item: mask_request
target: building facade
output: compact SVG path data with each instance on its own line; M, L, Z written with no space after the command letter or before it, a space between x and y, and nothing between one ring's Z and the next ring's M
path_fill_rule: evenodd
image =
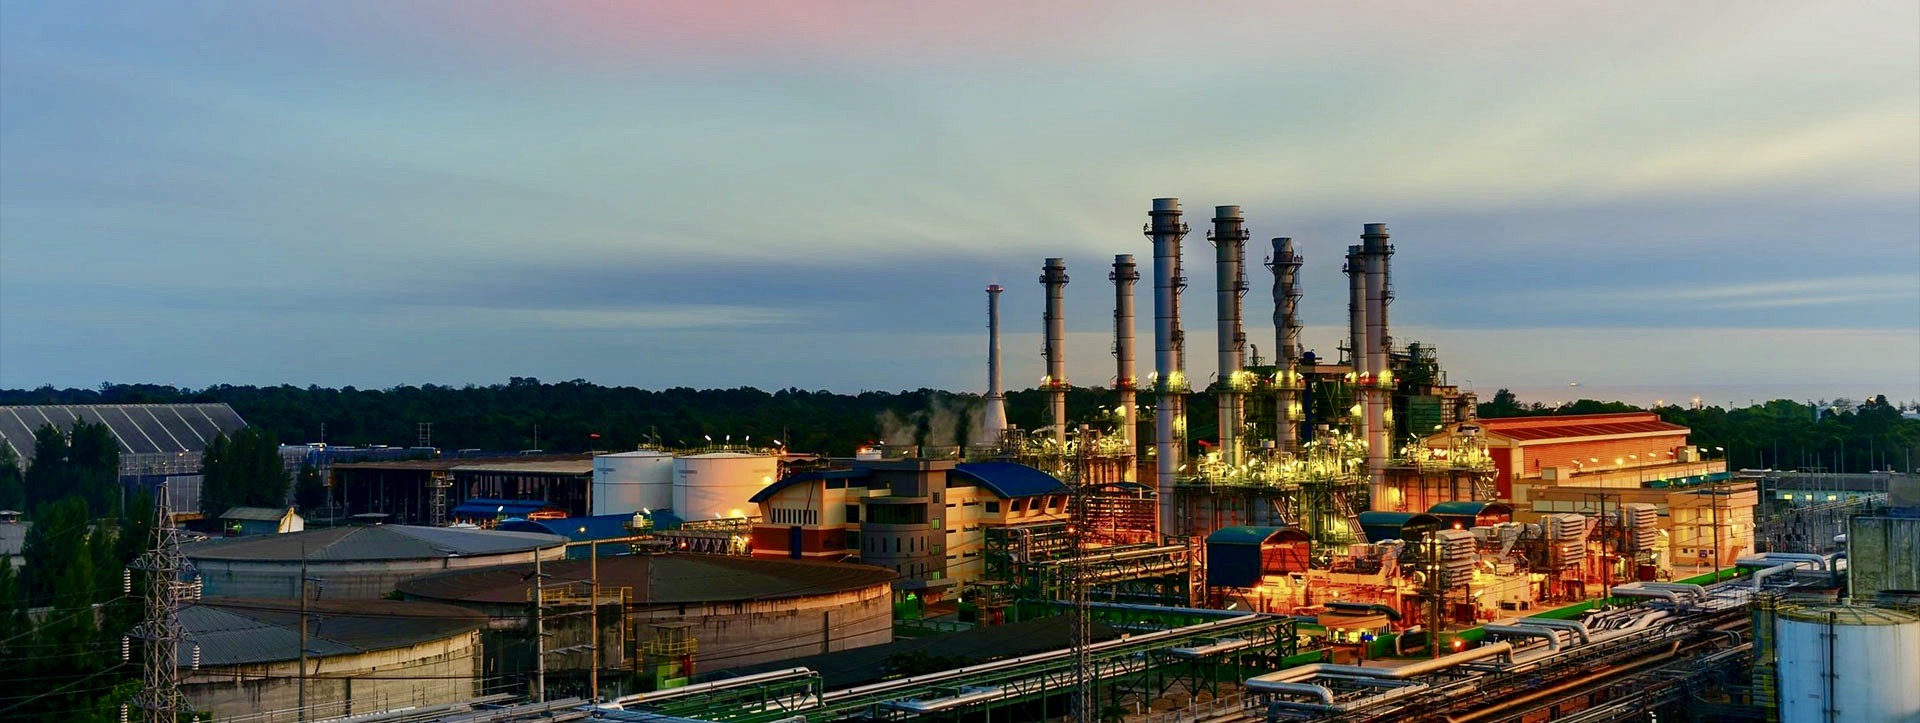
M761 518L753 527L752 548L754 557L850 560L892 569L900 575L895 590L937 596L947 588L981 578L985 571L986 530L1064 523L1069 517L1069 489L1058 479L1033 467L1007 462L960 463L952 461L910 459L861 461L849 468L807 472L786 476L753 497Z

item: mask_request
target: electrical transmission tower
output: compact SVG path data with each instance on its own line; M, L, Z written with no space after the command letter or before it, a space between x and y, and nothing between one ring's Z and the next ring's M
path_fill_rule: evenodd
M179 549L180 533L173 525L165 484L156 488L154 525L149 549L129 566L129 570L146 573L145 615L142 622L129 631L128 638L142 640L143 685L127 704L143 711L143 719L151 723L174 723L184 714L192 712L180 691L178 650L185 634L179 619L179 606L198 598L198 583L183 581L191 577L192 567ZM129 573L123 580L130 593L133 576ZM123 645L123 655L129 652L130 645ZM126 720L126 710L123 706L122 720Z

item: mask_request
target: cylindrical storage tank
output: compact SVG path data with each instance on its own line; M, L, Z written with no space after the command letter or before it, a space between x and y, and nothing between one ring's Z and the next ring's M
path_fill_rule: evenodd
M1920 628L1920 616L1890 609L1843 605L1813 605L1780 608L1775 621L1780 720L1786 723L1805 721L1920 721Z
M642 510L664 509L673 505L674 458L670 453L656 450L638 450L595 456L593 468L592 515L627 514Z
M774 455L737 452L715 452L677 457L673 464L672 509L677 516L689 521L754 516L758 507L749 499L778 478L778 461Z

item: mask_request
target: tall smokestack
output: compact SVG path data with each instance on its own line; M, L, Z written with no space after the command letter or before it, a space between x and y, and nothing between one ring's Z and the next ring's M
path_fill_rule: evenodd
M1042 384L1048 391L1050 414L1049 418L1050 432L1055 442L1064 445L1067 425L1066 412L1066 393L1068 386L1066 371L1064 307L1064 287L1069 281L1062 258L1047 258L1039 281L1045 286L1045 341L1044 354L1047 364L1047 375Z
M1393 251L1385 223L1371 223L1364 226L1361 251L1365 261L1366 293L1366 351L1369 376L1364 382L1368 393L1365 414L1369 455L1367 468L1374 509L1387 509L1397 505L1385 504L1385 470L1390 453L1391 431L1390 395L1394 385L1390 364L1391 338L1388 332L1388 306L1392 298L1389 276L1389 261Z
M1175 487L1184 459L1184 396L1188 388L1184 370L1183 334L1179 322L1179 293L1184 280L1180 275L1181 243L1189 228L1183 223L1178 198L1161 198L1153 201L1147 235L1152 239L1154 252L1156 375L1154 384L1156 396L1156 482L1159 498L1158 528L1163 535L1184 535L1187 531L1179 518Z
M1134 287L1139 277L1133 254L1119 254L1114 257L1113 270L1108 276L1114 283L1116 292L1115 303L1114 354L1117 364L1115 388L1118 394L1117 405L1119 413L1118 425L1123 447L1131 452L1137 451L1137 411L1136 392L1138 385L1135 369L1135 338ZM1122 481L1135 481L1137 475L1134 466L1130 464L1122 470Z
M1243 279L1240 268L1247 233L1239 206L1217 206L1210 236L1216 248L1216 277L1218 372L1218 437L1221 461L1235 466L1243 460L1241 433L1242 398L1234 385L1241 369L1245 339L1240 312L1240 302Z
M1299 383L1298 360L1301 355L1297 309L1302 293L1298 286L1298 273L1304 259L1295 253L1291 237L1273 238L1274 254L1269 265L1275 276L1274 292L1277 345L1276 367L1280 373L1276 418L1277 443L1282 452L1293 453L1298 449L1298 431L1296 425L1299 418Z
M988 300L989 332L988 367L988 391L985 398L986 406L983 416L983 428L976 436L976 441L983 443L997 443L1003 438L1007 427L1000 363L999 295L1004 290L999 284L986 286Z

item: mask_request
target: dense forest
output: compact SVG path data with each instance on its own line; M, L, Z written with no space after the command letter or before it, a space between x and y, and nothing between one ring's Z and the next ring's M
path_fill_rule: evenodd
M413 445L419 440L423 423L430 424L430 444L445 449L584 451L632 448L649 440L675 446L696 446L705 441L781 440L790 449L845 455L867 442L946 445L967 439L981 409L980 395L928 389L847 394L789 388L781 390L606 387L580 380L550 383L516 376L503 384L461 387L430 385L375 389L220 385L197 390L153 385L103 385L96 389L0 390L0 404L53 404L221 402L232 405L248 422L282 444L325 442L342 445ZM1910 467L1910 455L1920 450L1920 420L1906 419L1884 396L1860 402L1843 399L1809 404L1781 399L1745 408L1664 406L1653 410L1669 421L1693 428L1693 441L1704 447L1725 447L1735 467L1860 471ZM1504 388L1478 408L1483 417L1632 411L1640 408L1620 403L1585 400L1557 406L1523 402ZM1076 388L1069 391L1068 406L1072 418L1104 427L1112 395L1102 388ZM1030 430L1044 423L1044 393L1029 389L1007 394L1009 421ZM1197 394L1188 403L1192 439L1213 437L1211 397Z

